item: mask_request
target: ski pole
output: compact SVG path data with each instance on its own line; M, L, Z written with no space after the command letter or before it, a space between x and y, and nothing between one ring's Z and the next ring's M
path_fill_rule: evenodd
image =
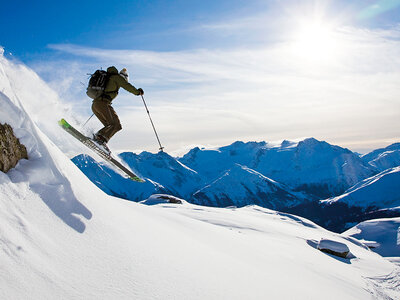
M82 128L87 124L92 117L93 117L94 113L93 113L83 125Z
M141 95L144 105L148 115L154 131L159 145L160 147L159 149L162 153L164 147L162 147L161 143L156 130L153 122L151 117L147 106L144 98L143 95Z

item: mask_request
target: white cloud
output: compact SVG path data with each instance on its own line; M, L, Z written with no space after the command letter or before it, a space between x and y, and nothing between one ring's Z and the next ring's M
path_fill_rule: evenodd
M51 49L74 55L69 59L59 59L33 64L33 68L55 87L65 100L75 103L77 109L84 110L90 115L90 107L80 81L87 83L86 73L115 64L118 68L127 67L130 73L130 79L136 87L144 87L151 114L168 152L189 144L223 144L239 140L271 140L294 139L300 136L312 136L358 150L368 142L373 147L397 140L400 121L400 91L398 87L400 80L400 56L399 27L388 30L364 30L348 27L336 28L334 33L338 48L333 57L316 60L299 54L289 38L280 42L252 48L240 48L221 50L204 49L169 52L126 50L113 50L90 48L74 45L51 45ZM120 116L124 129L111 142L112 147L121 149L138 148L154 151L158 149L150 124L140 98L121 92L114 105Z

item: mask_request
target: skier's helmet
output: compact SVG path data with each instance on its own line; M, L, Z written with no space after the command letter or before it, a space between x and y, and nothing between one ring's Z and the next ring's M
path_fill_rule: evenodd
M128 73L126 68L124 68L118 73L128 81Z

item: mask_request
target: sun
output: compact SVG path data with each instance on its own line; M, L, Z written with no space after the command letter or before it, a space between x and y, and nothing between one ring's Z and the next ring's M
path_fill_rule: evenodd
M322 62L327 62L335 60L339 53L340 41L335 30L334 26L322 21L318 19L308 20L300 22L294 31L292 47L295 54L299 56L299 58L309 60L307 61Z

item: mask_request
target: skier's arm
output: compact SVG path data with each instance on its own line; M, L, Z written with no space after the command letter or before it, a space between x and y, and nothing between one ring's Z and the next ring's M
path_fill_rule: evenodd
M137 89L123 78L120 76L118 76L117 79L119 86L123 88L127 91L135 95L140 95L140 91Z

